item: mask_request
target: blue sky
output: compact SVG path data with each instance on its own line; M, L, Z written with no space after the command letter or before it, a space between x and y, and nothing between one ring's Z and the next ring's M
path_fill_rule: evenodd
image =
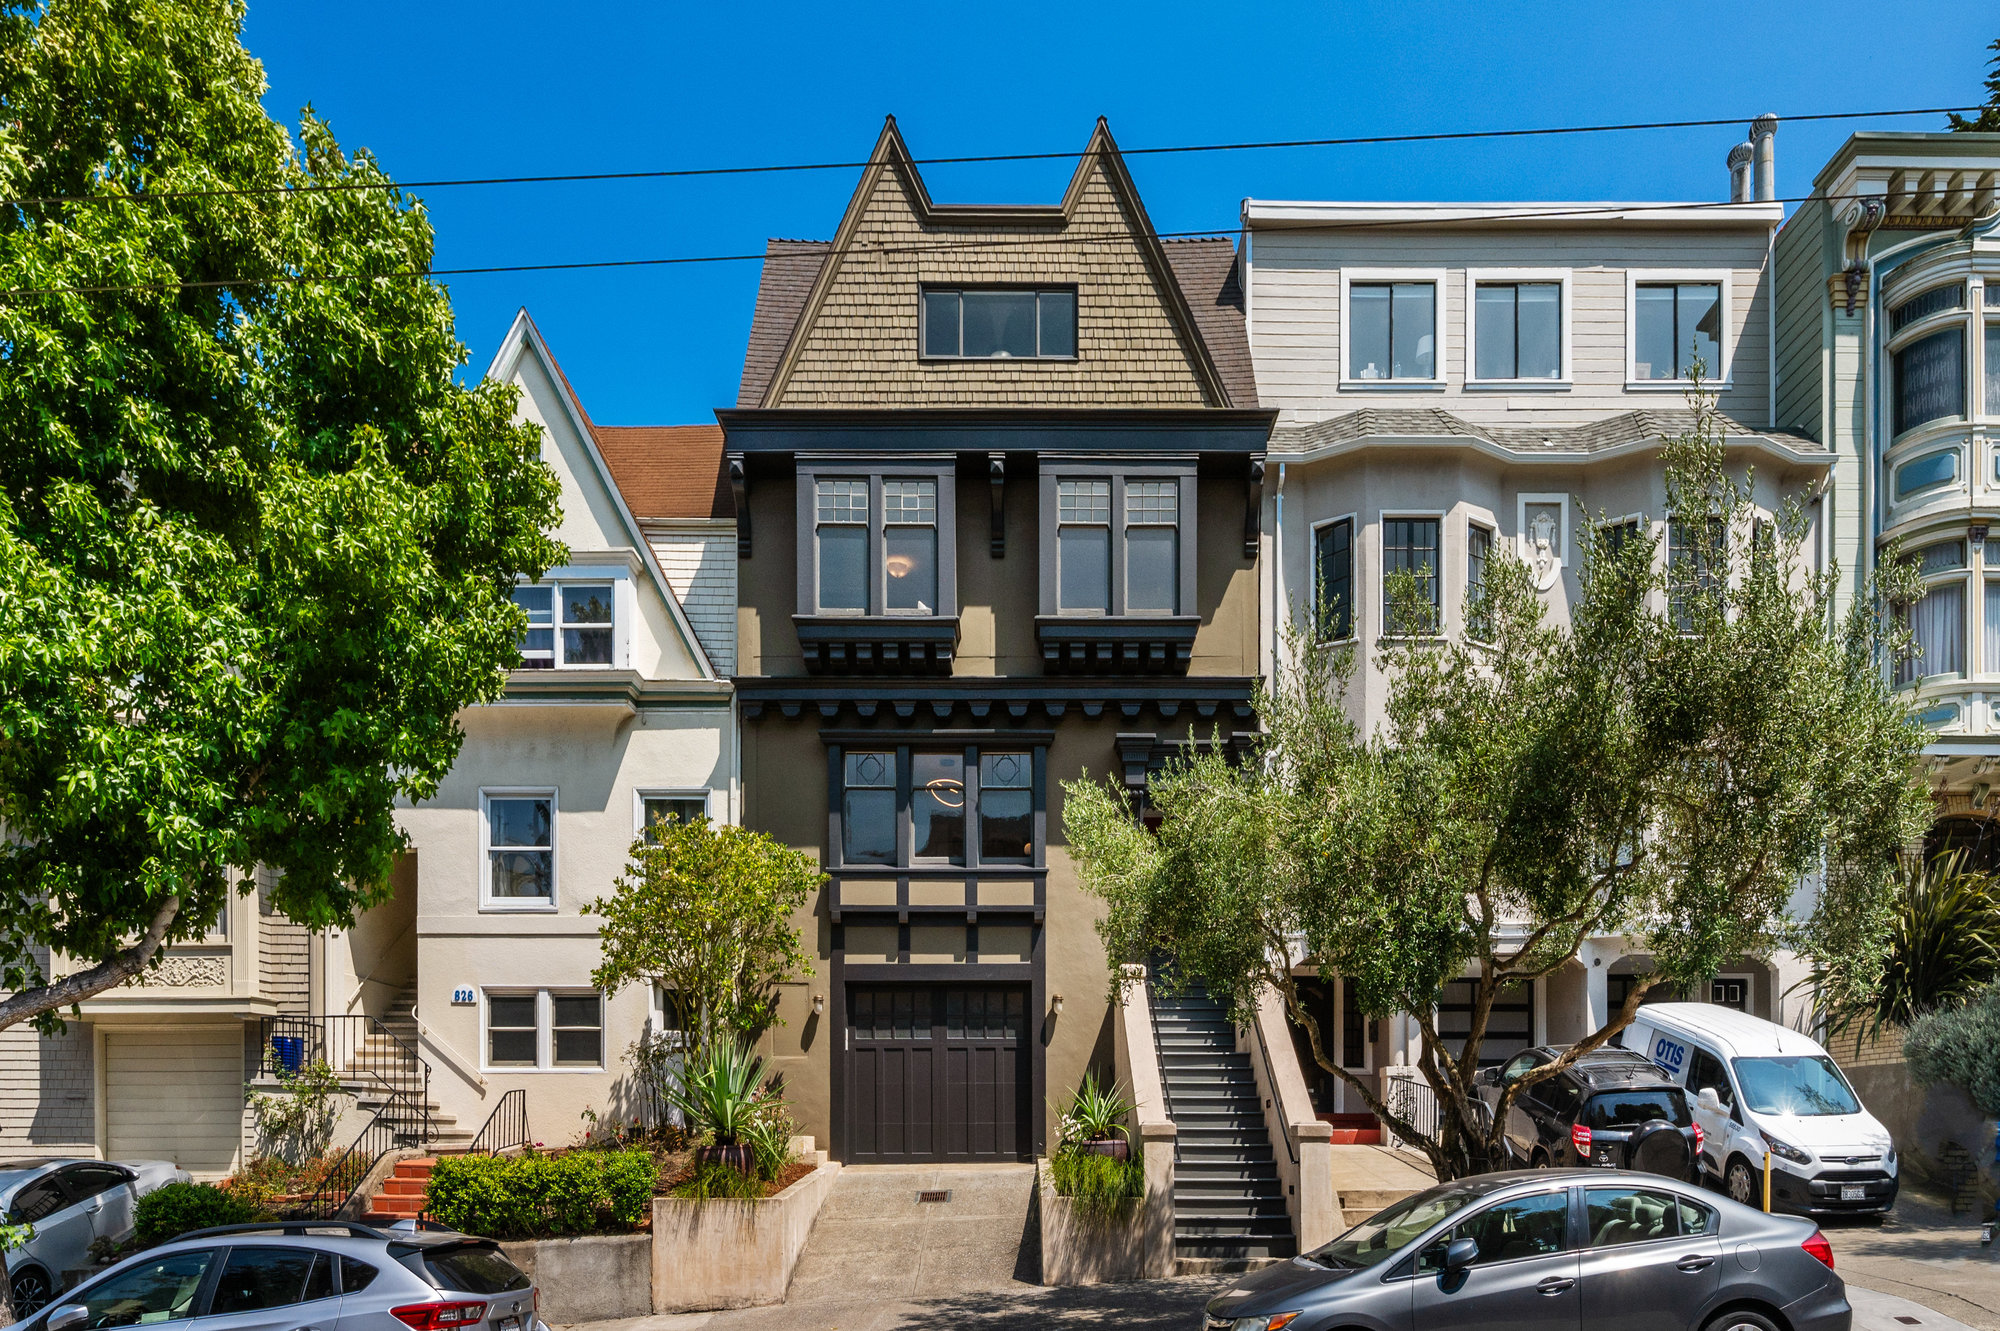
M2000 35L2000 15L1980 4L1849 2L1671 5L1618 3L1060 4L709 4L455 0L251 0L244 40L268 71L267 109L287 125L310 102L348 148L370 148L400 180L860 159L893 112L917 157L1080 149L1101 113L1123 147L1960 105L1981 101L1986 44ZM1131 162L1153 222L1163 232L1233 227L1242 197L1497 200L1726 198L1725 154L1743 130L1720 128L1433 145L1166 155ZM481 372L518 307L529 307L595 420L616 424L702 422L733 401L759 273L754 262L644 270L465 277L451 282L460 335ZM760 177L422 190L438 233L438 267L754 252L768 236L828 238L858 174L845 170ZM927 168L926 180L939 201L1048 202L1058 197L1072 162ZM1786 125L1777 144L1779 195L1801 195L1851 124ZM1940 118L1869 122L1881 128L1940 129Z

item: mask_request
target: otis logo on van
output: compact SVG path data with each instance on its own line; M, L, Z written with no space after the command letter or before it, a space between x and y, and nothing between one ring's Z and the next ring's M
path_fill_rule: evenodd
M1670 1074L1679 1075L1685 1066L1688 1054L1687 1047L1664 1036L1658 1036L1655 1041L1651 1056L1654 1062Z

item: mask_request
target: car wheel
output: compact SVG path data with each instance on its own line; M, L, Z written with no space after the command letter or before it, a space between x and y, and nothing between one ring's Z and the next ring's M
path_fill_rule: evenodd
M46 1274L37 1268L29 1267L14 1273L10 1280L15 1317L24 1319L39 1311L51 1301L54 1292L52 1284Z
M1756 1206L1761 1204L1761 1196L1755 1170L1741 1156L1731 1160L1727 1168L1725 1183L1727 1195L1733 1200L1745 1205Z
M1705 1324L1703 1331L1779 1331L1774 1323L1763 1315L1747 1310L1726 1310Z
M1550 1161L1546 1152L1538 1148L1533 1154L1530 1161L1530 1166L1537 1169L1549 1167Z

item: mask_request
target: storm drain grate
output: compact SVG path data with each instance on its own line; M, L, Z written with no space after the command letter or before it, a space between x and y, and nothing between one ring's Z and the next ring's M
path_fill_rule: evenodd
M921 1190L917 1192L916 1199L918 1203L949 1203L951 1199L951 1190Z

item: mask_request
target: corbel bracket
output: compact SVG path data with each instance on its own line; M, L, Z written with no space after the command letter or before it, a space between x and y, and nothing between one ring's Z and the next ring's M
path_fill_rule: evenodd
M1005 454L997 452L988 453L988 476L990 487L990 553L992 558L1000 559L1005 557L1005 514L1004 503L1005 481Z
M1263 455L1254 455L1249 459L1246 482L1243 545L1243 557L1248 561L1258 557L1261 532L1261 506L1266 466Z
M748 499L747 467L744 455L734 452L726 458L727 473L736 512L737 530L737 546L739 558L750 558L752 551L752 539L751 516Z

